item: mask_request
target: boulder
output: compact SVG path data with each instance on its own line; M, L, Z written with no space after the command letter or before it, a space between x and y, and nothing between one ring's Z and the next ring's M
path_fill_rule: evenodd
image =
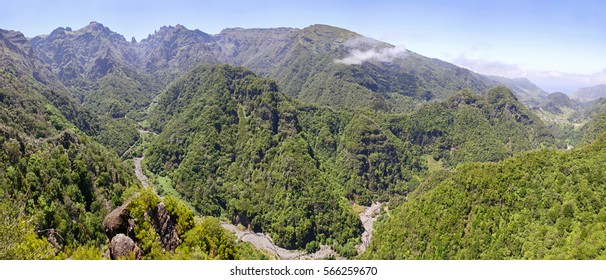
M129 257L133 252L133 256L137 259L140 259L141 255L141 251L136 245L134 241L129 237L124 234L120 233L112 237L109 248L110 258L114 260Z
M127 235L132 229L131 223L128 222L130 218L128 208L128 204L124 204L114 210L105 217L102 224L106 235L111 241L114 236L120 233Z

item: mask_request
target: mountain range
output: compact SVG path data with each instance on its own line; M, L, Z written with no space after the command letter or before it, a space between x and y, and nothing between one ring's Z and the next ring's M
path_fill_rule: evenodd
M202 63L240 65L250 68L261 76L276 80L286 94L307 102L322 105L374 108L392 112L401 112L407 108L407 100L426 101L446 98L451 92L466 88L480 92L499 84L508 86L521 96L535 97L545 94L529 81L483 76L440 60L427 58L405 49L374 40L344 29L325 25L315 25L302 29L287 28L247 29L236 28L226 29L216 35L210 35L198 30L190 30L181 25L163 27L140 42L129 41L96 21L74 32L69 28L58 28L49 35L33 37L31 43L34 53L50 66L66 86L78 85L90 88L104 88L103 79L114 84L133 80L139 83L134 87L141 92L131 93L128 102L117 97L115 102L122 106L133 103L135 107L145 106L157 92L147 90L156 80L163 86L168 85L178 77Z
M322 246L330 247L338 257L355 258L364 227L357 214L375 201L388 204L394 215L380 220L375 242L361 258L490 258L563 256L564 249L548 254L536 251L521 255L517 247L481 256L473 246L481 238L481 251L497 244L483 237L486 231L470 231L453 212L443 216L448 239L431 243L410 237L416 232L425 232L428 223L440 218L419 213L438 213L451 205L492 221L495 208L480 208L494 193L483 189L499 185L498 194L525 192L507 200L507 221L525 213L521 204L536 207L536 199L550 190L525 175L552 178L557 170L567 170L566 177L549 180L558 186L580 179L596 182L602 179L579 169L569 167L578 158L549 151L525 155L528 151L560 149L571 143L596 143L573 154L583 157L600 145L604 111L600 101L576 115L587 123L578 130L571 124L556 129L546 116L570 115L582 104L559 93L548 94L527 80L486 76L327 24L304 28L226 29L215 36L179 25L162 27L142 41L130 40L93 21L83 29L57 28L51 34L27 38L19 32L0 30L0 163L0 212L7 218L0 226L0 258L116 258L265 258L268 254L239 243L222 227L217 219L270 235L277 246L314 252ZM593 209L586 208L585 196L570 196L567 188L556 192L563 217L600 209L602 203L587 195ZM131 245L130 250L118 254L115 237ZM522 239L535 241L547 232L521 234ZM512 185L489 181L515 174ZM541 169L545 157L558 162L553 169ZM541 216L523 222L534 225L549 220ZM390 254L389 243L397 244L404 253ZM557 216L551 221L576 225L582 218L559 221ZM156 194L150 190L140 173L146 173ZM454 249L452 254L432 250L446 246ZM586 157L589 167L602 156ZM542 193L527 201L525 194L534 191ZM525 165L529 173L522 174L515 166ZM472 235L459 241L457 231ZM557 235L564 239L572 233L568 230ZM491 225L487 231L508 229ZM403 226L398 217L412 220ZM519 184L540 185L537 190ZM553 246L573 246L562 242Z
M578 90L571 95L572 97L577 99L580 101L592 101L601 98L605 98L606 96L606 85L601 84L603 85L598 85L591 87L582 88Z

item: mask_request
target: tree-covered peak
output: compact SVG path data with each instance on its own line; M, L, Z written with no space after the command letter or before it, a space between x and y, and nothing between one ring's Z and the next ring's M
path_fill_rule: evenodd
M492 88L486 93L487 99L488 97L488 102L492 103L513 102L519 102L518 99L511 89L507 87L503 86L497 86Z

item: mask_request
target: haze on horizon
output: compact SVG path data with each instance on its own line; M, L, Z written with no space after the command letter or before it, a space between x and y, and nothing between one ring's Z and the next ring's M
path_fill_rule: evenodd
M299 3L272 0L266 1L196 1L192 0L160 1L119 1L113 0L71 1L65 0L55 1L28 0L3 3L0 13L0 28L20 31L29 37L49 33L57 27L81 28L94 20L129 38L134 37L139 41L164 25L182 24L190 29L197 29L215 35L225 28L236 27L252 28L285 27L301 28L318 23L341 27L397 46L401 46L425 56L441 59L483 74L510 77L525 77L549 92L559 91L570 93L579 88L606 83L606 57L602 55L606 45L606 2L597 0L559 1L552 2L513 0L482 1L476 0L459 3L443 0L418 1L414 3L393 0L371 1L306 1Z

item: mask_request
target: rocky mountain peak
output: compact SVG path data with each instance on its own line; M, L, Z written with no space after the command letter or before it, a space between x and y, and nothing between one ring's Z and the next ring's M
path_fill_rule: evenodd
M106 27L102 24L95 21L91 21L85 28L93 30L100 30L109 29Z
M0 29L0 41L10 49L16 52L21 52L29 56L33 53L31 45L22 32L7 30Z
M175 25L177 26L162 26L159 31L156 32L152 35L148 36L148 38L141 41L153 41L159 39L166 41L168 40L171 41L177 39L192 39L198 41L207 42L212 41L212 37L208 34L201 31L197 29L193 30L188 29L184 26L180 24Z

